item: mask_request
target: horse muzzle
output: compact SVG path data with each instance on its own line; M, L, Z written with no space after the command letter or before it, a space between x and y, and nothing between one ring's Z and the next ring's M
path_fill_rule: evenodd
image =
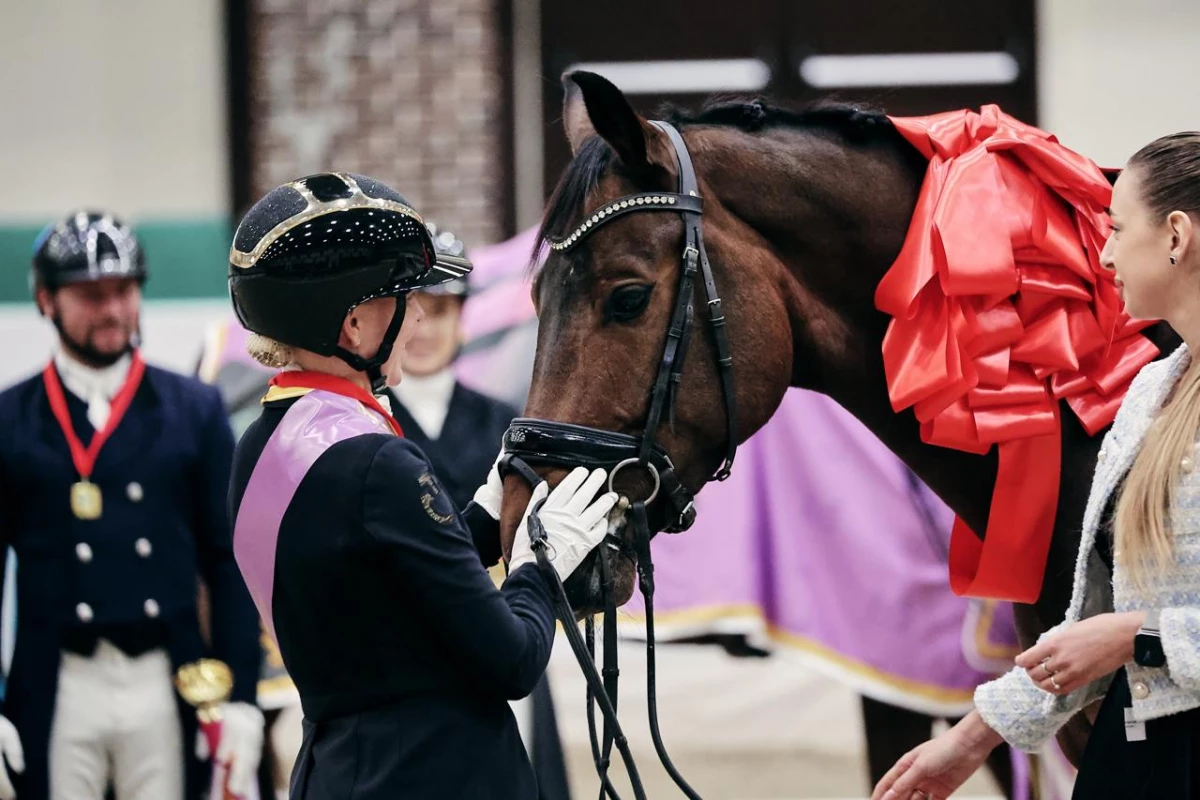
M603 468L609 472L608 489L614 492L619 476L635 477L641 471L650 480L648 494L639 502L658 508L661 522L651 534L659 532L677 533L689 529L695 520L694 495L681 482L669 455L656 444L643 459L641 438L632 435L568 423L530 418L516 418L510 424L503 441L505 454L500 463L501 475L520 474L533 486L541 480L536 471L536 467L553 467L569 469L580 466L590 469Z

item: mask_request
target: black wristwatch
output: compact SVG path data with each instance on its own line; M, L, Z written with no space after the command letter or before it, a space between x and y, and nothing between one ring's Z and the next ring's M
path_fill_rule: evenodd
M1157 668L1165 666L1166 662L1166 656L1162 646L1161 637L1159 629L1159 611L1147 611L1145 621L1135 636L1134 643L1134 661L1138 666Z

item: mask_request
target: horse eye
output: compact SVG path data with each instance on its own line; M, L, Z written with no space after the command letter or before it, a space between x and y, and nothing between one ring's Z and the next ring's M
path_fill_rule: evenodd
M652 286L627 286L619 288L612 293L607 304L607 316L612 320L619 322L630 322L640 316L647 306L651 293Z

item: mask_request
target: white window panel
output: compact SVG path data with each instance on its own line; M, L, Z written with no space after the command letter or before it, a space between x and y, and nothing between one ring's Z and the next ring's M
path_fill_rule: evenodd
M1002 85L1014 83L1020 74L1020 68L1015 58L1007 52L962 52L958 53L872 54L852 55L821 55L804 58L799 67L800 76L809 85L822 89L874 87L964 85Z
M678 94L732 91L760 91L768 85L771 75L769 65L758 59L704 59L700 60L674 60L577 63L571 66L568 71L580 70L596 73L607 78L626 94Z

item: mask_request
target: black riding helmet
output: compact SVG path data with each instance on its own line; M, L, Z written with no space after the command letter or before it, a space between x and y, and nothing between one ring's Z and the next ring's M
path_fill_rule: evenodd
M454 233L446 229L439 229L433 222L427 222L426 226L431 236L438 259L452 261L464 261L468 258L465 245ZM470 295L470 286L465 273L464 275L431 287L424 288L420 291L427 294L456 296L464 300Z
M399 193L373 178L350 173L322 173L290 182L271 191L250 209L239 224L230 253L229 282L234 311L244 328L280 342L327 356L337 355L358 371L365 371L377 387L381 380L380 369L390 353L404 317L406 293L443 283L467 274L472 266L466 259L439 256L420 216ZM368 300L391 296L399 298L393 319L376 354L367 359L342 348L337 341L347 312Z
M105 212L80 210L43 229L35 241L32 265L33 286L42 286L53 291L65 284L92 281L108 278L132 278L144 283L147 276L143 252L139 243L129 226L114 216Z

